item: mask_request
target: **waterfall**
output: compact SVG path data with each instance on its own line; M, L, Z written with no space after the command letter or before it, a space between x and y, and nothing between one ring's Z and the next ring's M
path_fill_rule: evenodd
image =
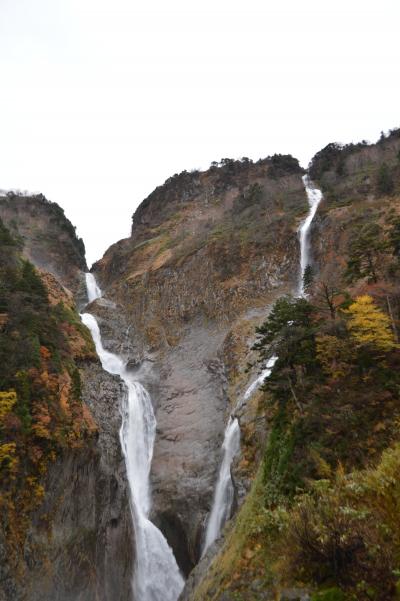
M208 519L204 544L202 554L203 555L214 541L219 537L222 528L230 516L234 495L234 489L231 474L231 464L240 451L240 429L238 420L235 415L245 401L249 399L255 391L271 373L273 367L278 357L273 356L268 360L266 368L248 388L245 393L242 400L238 402L235 408L230 414L227 426L225 430L223 443L222 447L223 457L219 472L213 499L212 508Z
M307 174L302 177L306 192L309 206L309 212L306 218L299 227L300 253L300 277L298 291L298 296L303 297L305 296L304 283L303 279L306 268L310 262L310 251L309 232L311 224L314 218L320 202L322 198L322 192L316 188Z
M208 519L205 540L202 555L206 552L209 547L218 537L225 522L229 519L234 497L234 489L231 474L231 463L240 450L240 429L238 420L231 415L226 428L224 436L224 441L222 446L223 458L220 468L211 511Z
M118 356L104 349L98 324L93 315L86 313L80 315L84 324L89 328L99 357L104 370L121 378L127 388L121 406L122 420L120 431L120 440L125 462L130 494L130 505L135 536L136 562L132 585L135 601L176 601L183 587L184 583L172 551L162 533L149 519L151 503L150 486L150 472L156 428L156 422L150 396L143 386L127 371L125 362ZM87 273L88 291L89 302L101 293L92 275Z
M102 294L101 290L96 281L95 277L91 273L87 273L85 274L88 302L90 303L102 296Z
M266 378L269 377L275 364L277 360L277 356L272 356L268 361L265 368L253 383L249 386L244 395L244 400L248 400L253 394L257 388L261 386Z
M252 396L257 389L270 375L277 360L277 356L272 356L267 362L266 367L247 389L243 397L230 415L224 435L224 441L222 446L223 458L220 468L214 494L212 508L208 519L204 545L202 553L203 556L209 547L219 536L222 528L230 515L234 492L231 474L231 463L240 450L240 428L235 414L242 404ZM303 181L309 205L309 212L306 218L299 227L300 253L300 278L297 296L304 297L305 293L303 279L305 270L310 261L310 252L309 231L322 197L322 192L314 186L308 175L303 175Z

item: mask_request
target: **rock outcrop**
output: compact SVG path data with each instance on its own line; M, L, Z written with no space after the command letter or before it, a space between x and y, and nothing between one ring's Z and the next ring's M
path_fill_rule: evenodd
M92 432L73 444L56 447L41 479L44 497L38 508L28 514L28 525L18 539L13 535L10 520L3 513L0 534L0 600L5 601L76 601L120 599L130 601L134 554L134 543L124 462L119 444L120 402L124 390L120 380L104 372L93 350L89 352L90 335L82 325L77 329L79 322L74 300L78 296L81 305L86 304L86 292L84 288L84 271L86 267L83 243L76 238L75 231L59 206L45 200L42 196L28 197L9 194L0 198L0 216L13 235L12 252L20 253L35 265L46 288L50 305L60 310L57 318L68 343L68 351L80 371L81 401L85 417L90 421ZM63 437L67 440L70 433L67 425ZM63 394L60 380L58 387L60 400ZM38 443L51 435L44 432ZM60 401L60 414L65 411ZM49 374L45 372L43 378L49 379ZM58 377L51 372L50 378ZM5 312L5 326L8 319Z
M152 394L158 425L152 468L153 498L153 519L166 536L184 573L188 574L199 559L205 523L210 508L219 465L222 439L228 415L250 376L244 372L255 325L260 322L276 296L292 290L298 276L297 226L308 207L298 163L278 170L270 158L255 164L248 162L228 162L203 173L184 173L173 177L146 199L134 214L131 237L112 246L95 268L95 272L108 300L115 303L117 319L106 315L104 307L94 307L96 314L104 319L104 332L112 350L124 353ZM242 474L245 479L237 483L243 494L246 486L245 469ZM243 422L249 433L254 431L252 425L243 416ZM121 315L125 317L121 330Z
M41 194L29 196L23 196L10 192L4 195L0 194L0 217L16 239L20 241L24 255L39 269L52 273L58 280L75 293L82 287L82 272L87 271L84 242L76 235L75 229L58 204L49 201Z

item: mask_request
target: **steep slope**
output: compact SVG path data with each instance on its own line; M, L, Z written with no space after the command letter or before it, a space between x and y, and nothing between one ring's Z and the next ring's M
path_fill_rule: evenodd
M113 350L125 355L151 393L156 407L157 432L152 469L153 495L153 518L166 536L183 571L187 574L199 559L205 522L210 507L220 459L220 447L230 407L242 393L250 375L244 373L248 347L254 328L275 298L296 286L298 256L297 227L307 208L307 203L298 162L291 157L276 156L256 163L226 160L203 173L183 173L170 179L147 198L133 215L132 236L112 246L94 269L107 298L116 304L110 308L100 303L92 308L102 320L102 331L114 340ZM244 437L251 437L255 427L253 414L246 431L244 418ZM244 469L239 487L243 494L246 477Z
M268 439L257 476L237 518L227 529L223 547L214 559L208 558L200 565L183 598L198 601L274 599L310 599L314 601L388 600L398 598L400 542L398 516L400 497L399 461L400 419L398 330L400 319L399 257L400 207L400 131L395 130L375 144L329 145L315 156L309 168L325 194L314 222L311 269L307 270L307 299L280 299L259 331L258 351L263 362L274 352L278 358L260 396L267 423Z
M12 229L20 233L14 237L0 219L0 499L1 511L0 546L0 596L1 600L106 599L116 596L129 600L133 558L131 525L124 467L118 439L120 421L119 402L122 393L119 382L104 373L98 362L89 333L79 319L71 290L77 290L83 277L84 257L78 251L72 225L64 223L59 209L41 199L7 198L0 203L0 210L7 215L18 215ZM27 256L38 262L38 270L27 260Z
M164 533L184 574L188 575L200 558L220 462L222 438L230 411L240 401L236 414L241 428L241 456L232 467L235 518L198 566L182 598L195 601L274 599L394 600L400 535L394 516L398 516L398 423L400 416L398 390L400 291L398 284L400 245L400 137L397 130L374 145L330 145L314 157L309 172L325 194L313 222L311 258L303 284L309 297L290 301L282 297L299 290L299 227L308 210L301 169L293 157L278 155L258 162L225 160L206 171L176 174L144 200L133 217L131 237L112 246L93 269L104 293L88 307L99 323L104 347L127 361L128 379L139 380L150 392L156 413L157 427L151 474L153 500L150 518ZM131 600L134 548L125 469L118 437L122 391L120 380L102 371L87 332L79 321L73 295L84 305L82 245L59 208L42 198L0 197L0 215L8 225L0 229L0 365L1 389L0 425L2 529L0 539L0 600ZM264 363L274 351L278 357L264 390L244 399L245 392L258 375L257 359ZM338 545L330 526L338 518L345 546ZM332 547L341 549L340 569ZM365 332L365 318L376 326Z
M56 203L48 201L42 194L28 196L24 196L11 192L5 194L0 193L0 217L13 235L22 245L22 251L25 257L33 263L37 268L53 274L58 280L75 293L82 282L81 271L87 271L84 242L76 236L75 229L62 210Z

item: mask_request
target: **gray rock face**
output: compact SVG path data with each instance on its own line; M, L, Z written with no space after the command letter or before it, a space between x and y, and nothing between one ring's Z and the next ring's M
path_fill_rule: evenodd
M151 394L157 421L157 432L151 472L153 505L151 518L165 535L183 572L187 575L199 559L205 520L210 509L217 472L220 460L220 451L229 405L227 397L225 369L219 353L225 334L224 330L209 329L200 323L187 328L177 346L165 349L157 354L146 352L133 327L128 326L122 310L106 299L99 299L89 309L97 316L102 333L103 344L106 348L123 356L141 382ZM98 415L108 433L107 442L111 439L112 430L118 426L105 415ZM89 377L84 381L89 390L93 387ZM101 404L100 411L108 409ZM96 417L96 408L90 405ZM108 453L108 448L103 450L103 454Z
M226 379L224 366L219 355L219 349L225 332L210 331L207 327L191 327L181 340L178 346L170 350L160 365L160 382L156 414L158 427L152 467L153 499L153 519L165 534L174 551L179 565L187 575L199 559L205 520L210 509L219 464L222 439L229 406L226 389Z
M120 419L119 402L123 391L120 381L104 372L97 361L83 366L83 397L93 413L99 428L98 439L80 449L67 451L50 466L45 485L48 492L42 505L33 517L24 550L24 565L14 566L4 563L0 569L3 596L2 601L115 601L131 601L131 584L134 557L132 529L124 462L120 451L118 435ZM0 540L0 557L5 551Z
M83 286L83 276L82 271L87 271L83 241L77 238L75 229L62 210L57 204L49 201L41 194L32 196L10 195L4 196L0 191L0 217L16 238L23 246L23 254L37 267L51 273L65 286L76 293Z

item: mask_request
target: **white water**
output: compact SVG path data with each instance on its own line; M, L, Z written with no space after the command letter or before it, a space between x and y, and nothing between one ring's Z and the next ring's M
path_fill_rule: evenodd
M240 450L240 428L235 413L242 404L252 396L265 379L269 377L278 358L274 356L268 360L266 367L245 392L244 396L231 414L224 434L223 451L223 459L219 473L211 510L207 525L205 540L202 555L206 552L210 545L219 537L222 527L230 516L234 493L231 475L231 463ZM305 270L310 260L310 254L309 231L322 197L322 192L315 188L308 175L304 175L303 180L309 205L309 213L299 228L300 250L300 277L298 295L304 298L305 294L303 278Z
M120 431L120 441L125 460L130 493L130 504L135 534L136 564L132 584L135 601L176 601L183 587L184 583L172 551L163 535L148 518L151 504L150 487L149 479L156 428L156 422L150 396L141 384L127 371L124 361L116 355L104 349L98 324L94 316L85 312L81 317L83 322L91 332L103 369L112 374L119 375L126 387L127 393L122 400L122 423ZM94 286L90 291L88 285L88 298L94 293Z
M234 489L231 476L231 465L234 458L238 453L240 449L240 429L238 420L231 415L224 435L224 441L222 446L223 454L223 460L219 472L217 483L215 490L212 508L207 524L205 540L202 555L206 552L210 545L218 538L222 528L225 523L229 518L234 497Z
M300 276L298 294L301 298L305 296L305 294L303 278L305 270L310 261L310 251L309 232L311 224L315 216L319 204L322 199L322 192L318 189L314 187L314 185L307 174L302 177L305 188L309 205L309 211L308 215L299 228L300 250Z
M277 360L277 356L272 356L268 361L265 368L253 383L249 386L244 395L244 400L248 400L254 393L263 383L266 378L269 377L275 364Z
M245 393L243 399L239 401L230 416L228 422L224 435L224 441L222 446L223 458L219 472L213 500L212 508L208 519L206 533L202 554L203 556L210 546L219 536L222 528L230 516L234 495L234 489L231 474L231 465L235 457L239 454L240 448L240 428L238 420L235 416L237 411L245 401L249 399L255 391L271 373L273 367L278 357L274 356L267 363L266 368L248 388Z
M102 296L102 294L101 290L96 281L94 276L90 273L86 273L85 275L88 300L89 303L93 302L93 301Z

